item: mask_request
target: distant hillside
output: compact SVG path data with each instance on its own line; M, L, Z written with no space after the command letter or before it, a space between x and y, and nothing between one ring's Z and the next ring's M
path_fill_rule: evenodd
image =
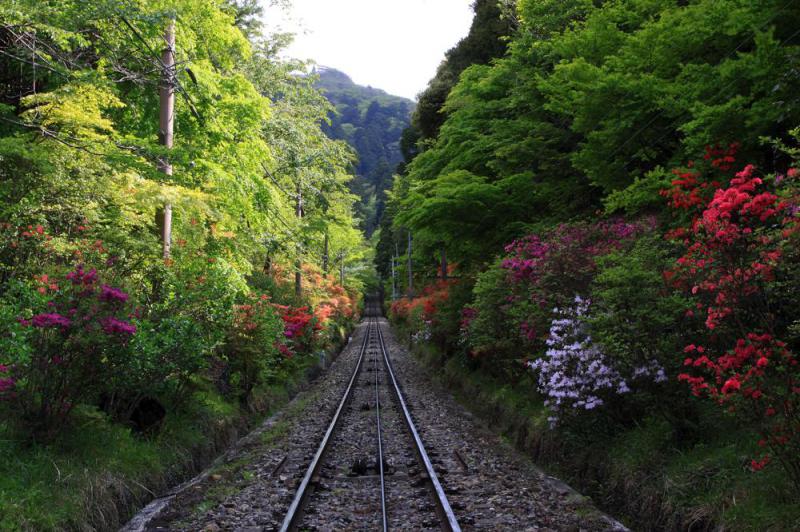
M384 191L391 186L391 177L396 167L403 159L400 148L400 141L403 130L409 125L414 102L405 98L391 95L382 90L355 84L345 73L331 68L319 67L315 70L319 77L318 86L322 89L330 102L336 107L337 113L331 116L332 124L323 128L331 138L347 141L355 150L360 158L355 168L356 177L351 184L351 190L362 198L357 205L359 217L363 220L363 228L369 237L376 228L384 207Z

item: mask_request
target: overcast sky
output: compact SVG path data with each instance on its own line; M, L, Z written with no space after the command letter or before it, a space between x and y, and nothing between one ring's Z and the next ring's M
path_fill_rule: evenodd
M467 34L472 19L471 0L292 0L293 7L288 11L277 7L267 7L268 0L261 0L265 7L265 21L268 29L290 31L297 34L294 43L287 52L290 56L302 59L313 59L317 64L332 67L345 72L357 83L383 89L392 94L413 98L422 91L433 76L446 51Z

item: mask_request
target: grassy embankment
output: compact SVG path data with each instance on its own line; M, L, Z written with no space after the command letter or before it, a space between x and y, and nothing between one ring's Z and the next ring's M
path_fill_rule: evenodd
M0 511L0 531L91 530L115 530L140 507L155 496L201 470L216 456L266 417L286 404L301 387L320 373L317 356L307 356L299 360L281 383L262 387L253 394L256 408L244 409L234 400L225 399L208 383L198 383L191 402L175 413L168 413L160 430L153 436L142 436L123 426L111 423L98 409L82 408L71 425L59 439L47 445L33 445L15 439L9 428L0 421ZM339 351L347 335L340 330L339 341L327 351L329 359Z

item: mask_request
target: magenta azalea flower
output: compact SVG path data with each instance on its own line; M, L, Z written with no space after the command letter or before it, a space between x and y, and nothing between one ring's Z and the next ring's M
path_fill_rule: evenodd
M137 331L136 326L126 321L111 317L101 319L101 325L104 331L108 334L117 334L132 335Z
M46 328L55 327L68 328L71 324L71 320L68 318L57 313L45 313L43 314L39 314L33 317L30 321L33 326L39 328Z
M99 297L100 301L125 303L129 299L129 295L121 290L107 285L102 285L100 295L99 293Z

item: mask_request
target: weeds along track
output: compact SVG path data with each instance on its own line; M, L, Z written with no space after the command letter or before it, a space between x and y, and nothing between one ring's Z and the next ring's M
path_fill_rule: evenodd
M390 360L381 328L379 305L369 302L366 311L366 329L355 366L340 401L315 453L311 459L282 523L281 530L360 528L374 530L405 529L438 529L460 531L459 525L411 416Z

